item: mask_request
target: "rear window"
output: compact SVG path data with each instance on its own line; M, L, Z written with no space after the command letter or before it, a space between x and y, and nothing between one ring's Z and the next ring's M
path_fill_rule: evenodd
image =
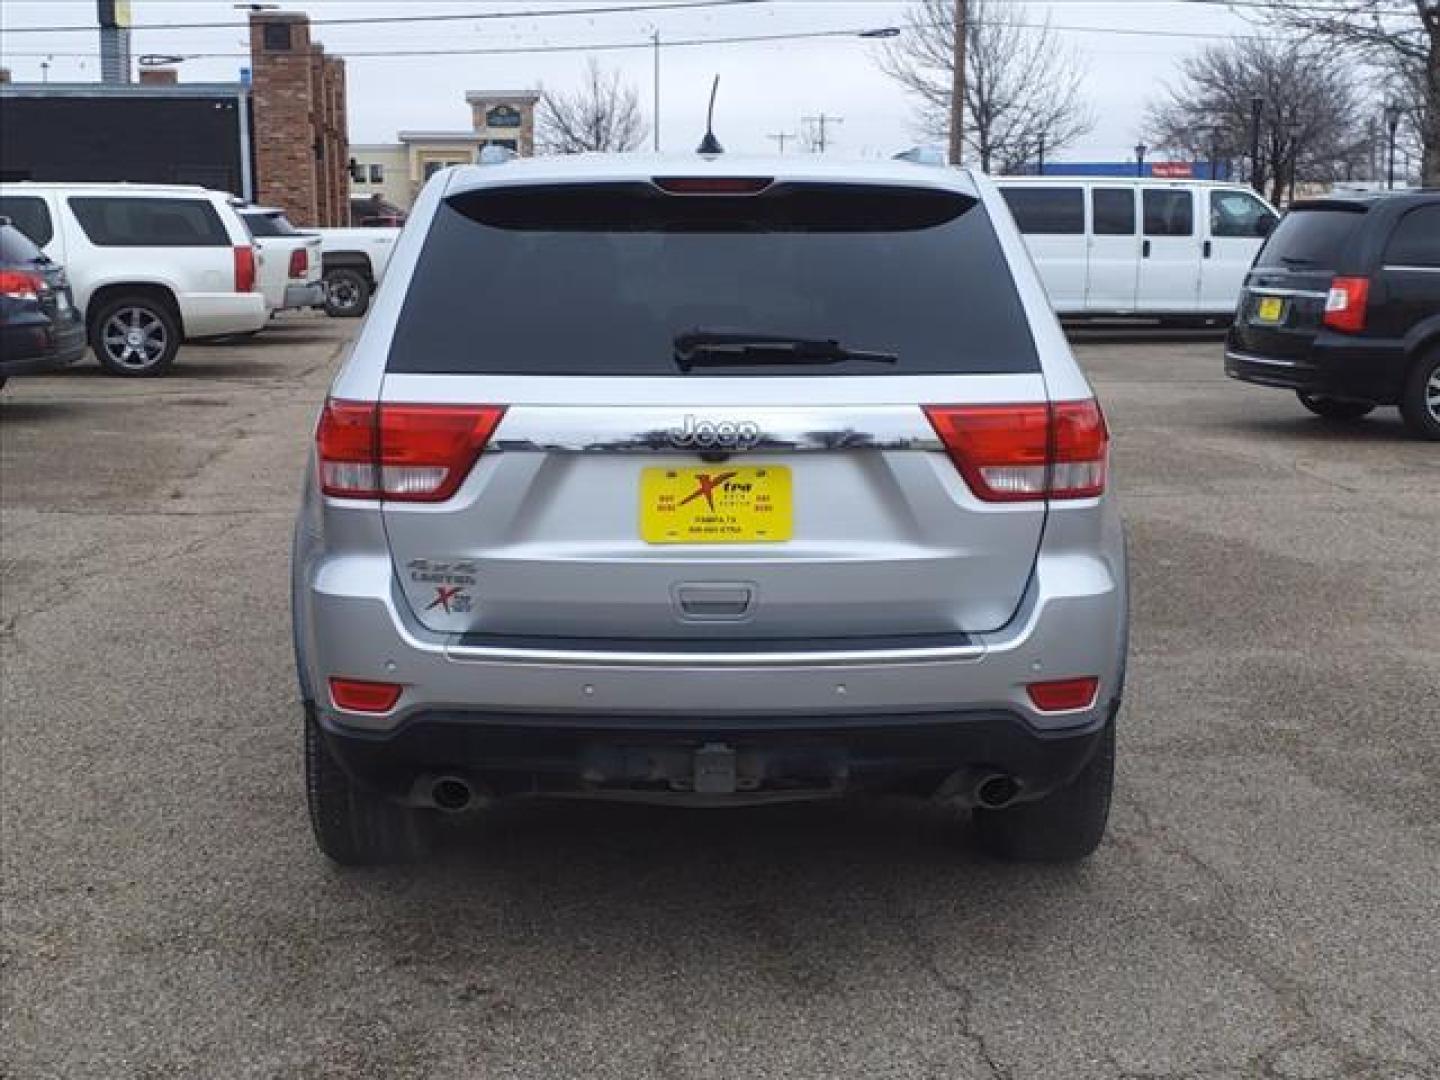
M285 215L280 213L272 214L242 213L241 217L252 237L274 237L299 235L299 231L290 223Z
M42 256L40 249L18 229L12 225L0 225L0 265L11 265L32 263L38 261Z
M1282 218L1257 256L1255 265L1263 267L1314 268L1332 270L1339 266L1342 253L1364 217L1364 210L1322 209L1297 209Z
M1026 234L1079 235L1084 233L1083 189L1076 187L1062 187L1052 188L1027 186L1003 188L1002 193L1021 232Z
M52 239L54 234L52 222L48 207L43 199L35 196L0 196L0 216L9 217L14 227L24 234L36 244L42 247Z
M648 183L491 189L462 193L442 202L432 222L396 328L387 368L392 372L569 375L676 375L676 336L702 329L835 340L849 350L894 354L893 365L851 360L821 365L739 364L704 368L705 375L862 375L1035 372L1040 364L1008 265L983 206L967 195L922 189L812 184L776 184L757 196L667 195Z
M200 199L81 197L69 198L69 205L90 241L97 246L131 247L170 246L187 247L228 246L231 242L214 207L208 201Z

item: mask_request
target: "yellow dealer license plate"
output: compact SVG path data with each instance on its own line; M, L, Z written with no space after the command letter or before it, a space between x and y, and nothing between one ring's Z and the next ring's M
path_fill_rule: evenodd
M1283 298L1272 296L1261 297L1256 310L1256 317L1259 322L1272 324L1281 322L1283 318L1285 303Z
M652 544L704 544L774 542L788 541L792 534L792 495L790 470L782 466L759 467L718 465L704 468L643 468L641 479L641 537Z

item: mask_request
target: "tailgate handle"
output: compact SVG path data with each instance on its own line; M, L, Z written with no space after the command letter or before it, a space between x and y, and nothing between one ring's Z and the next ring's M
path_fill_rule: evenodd
M755 593L755 587L747 583L691 583L675 585L673 592L676 603L684 617L690 619L737 619L749 614Z

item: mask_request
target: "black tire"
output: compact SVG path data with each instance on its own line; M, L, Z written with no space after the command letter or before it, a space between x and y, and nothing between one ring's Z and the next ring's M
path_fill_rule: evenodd
M1372 403L1339 399L1310 394L1303 391L1297 391L1297 398L1305 408L1316 415L1333 420L1357 420L1371 413L1375 407Z
M90 318L88 332L90 346L102 368L112 375L136 378L163 376L170 370L181 343L181 332L178 317L169 304L150 293L116 295L106 299Z
M327 315L339 318L355 318L363 316L368 308L371 294L369 279L359 270L351 267L338 267L325 272L324 281L326 298L324 306Z
M975 809L974 822L978 844L987 854L1010 861L1070 862L1086 858L1097 848L1106 830L1113 788L1115 753L1115 722L1108 722L1092 758L1071 783L1034 802L1022 803L1000 810Z
M431 815L424 810L396 805L355 784L327 750L315 719L307 713L305 724L305 763L307 799L311 823L318 846L327 857L342 866L374 866L418 861L427 854L431 846Z
M1400 412L1408 429L1416 436L1433 441L1440 440L1440 349L1434 349L1414 365L1407 378L1400 405Z

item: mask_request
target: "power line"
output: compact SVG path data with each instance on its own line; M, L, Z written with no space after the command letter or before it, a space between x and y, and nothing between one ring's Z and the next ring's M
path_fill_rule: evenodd
M312 18L309 24L318 26L400 24L436 22L528 19L585 15L599 15L764 4L771 0L673 0L669 2L634 3L625 5L460 14L455 13L321 18ZM149 31L191 29L244 29L249 22L223 21L187 23L157 23L132 25L127 29ZM95 32L96 26L64 26L6 27L5 34L40 33Z

